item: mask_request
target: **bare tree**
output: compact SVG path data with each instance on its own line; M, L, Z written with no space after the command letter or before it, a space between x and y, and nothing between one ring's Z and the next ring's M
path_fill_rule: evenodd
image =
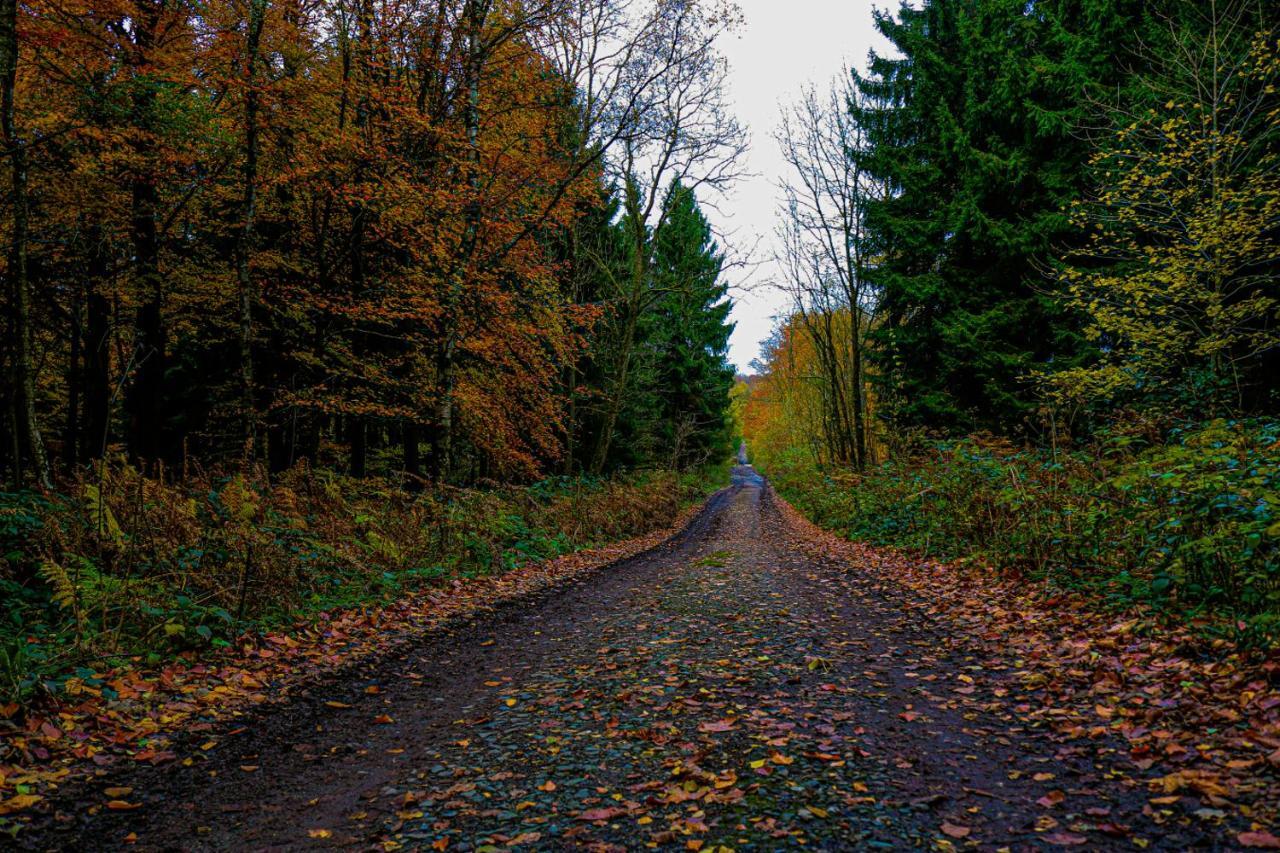
M877 309L877 294L866 278L870 264L865 231L867 203L882 196L884 188L867 174L865 133L852 116L856 98L860 97L847 72L823 94L810 86L796 103L784 110L775 136L792 173L781 183L782 199L778 232L783 280L775 283L792 297L795 309L811 338L818 358L825 409L823 420L828 450L833 461L861 468L869 461L869 423L865 363L867 340Z
M720 192L741 175L741 161L747 149L747 134L729 111L725 99L728 65L715 46L719 38L738 23L737 9L731 5L659 0L629 56L630 66L621 70L619 94L613 109L600 113L614 143L603 158L608 171L624 188L623 209L630 264L623 275L602 266L613 289L611 305L620 338L590 469L598 474L606 463L617 421L631 385L639 318L670 288L651 280L650 235L662 228L666 211L662 200L676 184L695 192L701 187Z

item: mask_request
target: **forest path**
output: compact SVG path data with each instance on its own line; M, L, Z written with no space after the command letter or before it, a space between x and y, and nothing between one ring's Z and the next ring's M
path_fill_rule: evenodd
M137 811L79 814L22 839L32 847L254 849L333 847L365 849L667 849L890 848L937 845L1028 848L1044 845L1131 846L1116 836L1145 835L1157 849L1219 844L1210 836L1185 837L1149 822L1146 791L1112 776L1006 707L1006 673L975 655L944 652L940 626L845 562L812 557L755 471L740 465L731 487L715 495L679 538L567 588L436 638L268 713L185 766L146 768L94 785L130 784Z

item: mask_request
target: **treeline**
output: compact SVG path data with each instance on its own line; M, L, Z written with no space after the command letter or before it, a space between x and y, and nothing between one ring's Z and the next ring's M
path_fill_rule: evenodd
M727 446L728 368L724 260L696 198L732 180L745 138L722 103L723 64L715 42L736 20L716 3L612 0L466 0L388 4L370 0L309 4L288 0L124 0L110 4L37 0L0 7L0 110L3 114L5 285L3 468L11 484L43 483L117 453L151 475L248 464L279 472L304 462L355 475L388 475L408 484L527 480L543 473L600 473L624 465L690 465Z
M875 17L892 49L836 82L829 93L811 91L786 113L778 135L792 167L782 208L781 281L794 305L758 361L743 415L748 442L784 493L819 521L856 537L1083 586L1098 603L1141 600L1228 616L1209 623L1238 637L1266 642L1280 634L1280 446L1275 441L1280 388L1280 21L1276 4L1253 0L1130 2L1125 0L924 0Z
M890 443L915 428L954 436L981 431L1025 440L1088 434L1124 411L1170 421L1275 414L1280 386L1280 105L1276 7L1256 0L1142 3L1113 0L1035 2L932 0L875 16L878 29L895 47L823 93L809 92L785 116L778 136L792 166L783 211L783 286L794 296L794 312L764 349L757 416L778 433L819 437L814 459L860 467L875 459L874 440Z

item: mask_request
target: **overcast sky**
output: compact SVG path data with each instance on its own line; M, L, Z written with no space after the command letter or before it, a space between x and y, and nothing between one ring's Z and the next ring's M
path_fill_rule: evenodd
M745 27L724 41L722 48L731 65L730 99L742 124L750 131L752 145L746 166L755 176L742 180L727 199L704 199L718 209L706 211L738 254L747 251L759 239L756 256L765 260L771 255L778 198L777 182L787 169L772 135L778 121L780 104L794 100L804 86L812 81L823 86L847 64L863 68L870 48L885 46L872 27L872 8L897 8L894 0L737 0L746 18ZM774 274L774 264L766 262L750 270L734 270L734 282L746 279L755 287L751 293L734 291L735 307L732 318L737 324L731 343L730 360L745 373L772 327L774 317L786 308L786 297L761 285Z

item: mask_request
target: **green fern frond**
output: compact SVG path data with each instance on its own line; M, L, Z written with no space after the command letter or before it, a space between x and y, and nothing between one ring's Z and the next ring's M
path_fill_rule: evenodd
M90 521L95 527L100 537L111 540L117 547L124 547L124 534L115 517L110 507L102 498L98 486L87 483L84 487L84 498Z
M39 575L49 586L51 590L51 600L64 609L72 607L76 604L77 591L75 583L64 567L53 561L45 560L40 563Z

